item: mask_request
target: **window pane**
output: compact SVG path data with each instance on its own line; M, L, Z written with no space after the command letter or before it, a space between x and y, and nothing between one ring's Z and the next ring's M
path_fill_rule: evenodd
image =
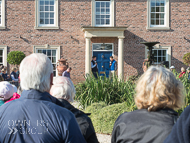
M160 1L158 0L156 0L156 6L160 6Z
M0 57L0 63L2 63L2 57Z
M157 56L157 50L154 50L154 56Z
M159 58L158 56L158 62L161 62L162 61L160 56Z
M159 11L160 7L156 7L156 12L160 12L160 9Z
M49 0L46 0L45 3L45 5L49 5L50 4Z
M110 18L110 15L106 15L106 18Z
M159 14L156 14L156 18L159 18Z
M154 62L157 62L157 57L154 57Z
M105 15L101 15L101 17L102 19L106 17Z
M41 7L43 4L44 6L44 1L42 0L40 2Z
M3 54L3 50L0 50L0 56L4 55Z
M56 56L56 50L52 50L52 56Z
M105 9L101 9L101 13L104 14L105 14Z
M160 18L164 18L164 14L160 14Z
M155 18L156 14L154 13L152 13L151 16L151 18Z
M106 6L105 2L101 2L101 7L105 7Z
M56 70L56 64L52 64L53 66L53 70Z
M45 24L49 24L49 19L45 19Z
M166 50L163 50L163 56L166 56Z
M50 5L54 5L54 0L50 0Z
M44 53L46 56L46 50L43 50L42 53Z
M109 14L110 13L110 9L106 9L106 14Z
M155 7L151 7L151 12L155 12Z
M96 15L96 18L100 18L100 15Z
M40 12L40 18L42 18L43 20L44 16L44 12Z
M45 11L49 11L49 6L45 6Z
M165 6L165 0L161 0L160 4L161 6Z
M108 19L106 19L106 24L109 25L110 24L110 20Z
M104 21L106 20L102 19L101 20L101 24L104 25L106 23Z
M51 50L47 50L47 56L51 56Z
M100 13L100 8L96 8L96 13Z
M40 24L44 24L44 19L40 19Z
M100 2L96 2L96 7L100 7Z
M53 57L52 59L52 63L56 63L56 57Z
M151 25L155 25L155 20L151 20Z
M164 12L164 7L161 7L161 12Z
M164 20L160 20L160 25L164 25Z
M54 18L54 13L50 13L50 18Z
M158 50L158 56L161 56L161 50Z
M49 17L49 13L47 11L45 14L45 18L48 19Z
M152 0L151 3L151 7L155 7L156 3L155 5L155 0Z
M38 53L42 53L42 50L38 50Z
M100 19L96 19L96 24L99 25L100 25Z
M54 11L54 6L50 6L50 11Z
M40 6L40 11L44 11L44 6Z
M106 6L107 8L110 7L110 2L106 2Z
M50 19L50 24L54 24L54 19Z

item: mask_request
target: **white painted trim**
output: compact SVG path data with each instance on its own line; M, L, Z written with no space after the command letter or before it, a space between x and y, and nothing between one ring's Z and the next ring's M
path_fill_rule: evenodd
M7 67L7 46L1 45L0 44L0 49L3 49L3 65Z
M151 0L147 0L147 25L146 29L149 30L170 30L169 21L169 0L165 0L165 18L164 22L165 20L165 25L161 26L160 25L158 26L153 26L152 28L151 23L150 19L151 19L150 13L151 9L150 10L151 4Z
M48 26L42 25L44 26L41 25L40 27L39 20L40 19L39 12L39 0L35 0L35 24L34 29L59 29L58 22L58 14L59 16L58 9L58 0L55 0L55 7L54 5L55 11L55 22L54 20L55 24L51 26L52 25L46 25Z
M162 46L158 44L154 46L154 49L164 49L162 50L166 49L167 51L168 56L166 57L169 62L169 68L171 65L171 46ZM145 60L147 57L147 53L148 51L147 46L145 46Z
M36 53L38 49L48 49L46 50L51 49L56 49L57 51L56 55L57 59L56 57L56 64L60 58L60 46L58 45L51 45L45 44L47 45L34 45L33 48L33 53ZM56 76L58 76L58 72L56 68Z
M96 25L95 22L95 14L96 16L95 9L95 0L92 0L91 3L91 26L102 27L113 27L114 25L114 0L110 0L110 25Z
M101 51L106 52L110 52L111 51L112 52L112 56L114 56L114 43L92 43L92 55L93 57L93 52L95 51L100 52ZM93 45L95 45L96 44L111 44L112 46L112 50L97 50L93 50Z
M5 0L1 0L1 6L2 4L1 9L1 22L2 22L0 26L0 29L6 29L5 22Z

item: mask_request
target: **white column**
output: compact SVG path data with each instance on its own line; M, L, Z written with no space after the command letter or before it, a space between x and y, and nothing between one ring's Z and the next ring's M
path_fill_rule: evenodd
M122 80L124 77L124 63L123 48L123 39L126 37L122 36L119 36L118 39L118 76L119 80Z
M90 45L91 41L91 38L90 37L86 37L85 39L86 41L86 45L85 58L85 75L86 75L90 74L91 68L91 58L90 47L91 43Z

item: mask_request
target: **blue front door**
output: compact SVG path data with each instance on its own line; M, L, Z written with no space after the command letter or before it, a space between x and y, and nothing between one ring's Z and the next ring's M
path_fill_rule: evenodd
M112 51L93 51L93 56L95 56L98 58L96 59L98 66L98 72L100 76L105 76L106 74L106 77L109 77L109 73L110 69L109 64L110 60L110 56L112 56Z

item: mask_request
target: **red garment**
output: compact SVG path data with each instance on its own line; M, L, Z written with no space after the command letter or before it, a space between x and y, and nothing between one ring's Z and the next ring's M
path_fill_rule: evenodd
M180 79L185 73L186 72L181 72L179 76Z
M4 103L7 103L13 100L21 98L20 97L20 95L16 93L14 93L12 98Z

